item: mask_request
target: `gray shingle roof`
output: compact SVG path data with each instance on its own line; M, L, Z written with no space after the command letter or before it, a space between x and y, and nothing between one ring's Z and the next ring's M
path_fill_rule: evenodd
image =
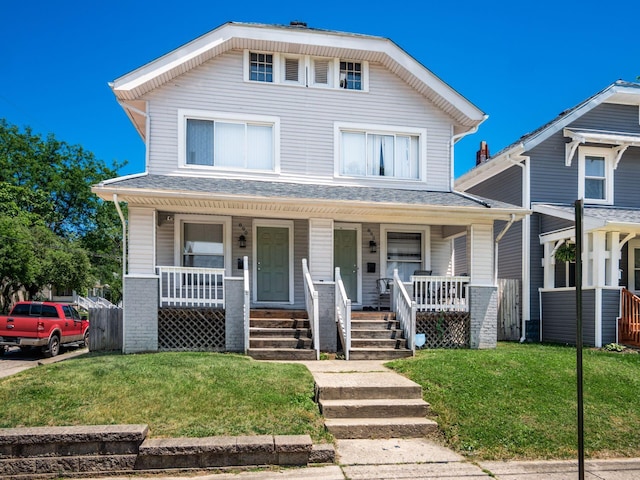
M445 206L485 209L489 208L506 209L518 209L519 207L507 203L454 192L442 192L394 188L307 184L235 179L150 175L131 178L115 179L99 186L108 189L118 189L148 191L185 192L193 193L235 195L242 197L285 199L295 199L354 202L406 205Z
M587 218L591 218L614 223L636 223L640 224L640 209L610 206L584 206L584 216ZM575 210L573 205L547 205L550 207L568 215L573 215Z

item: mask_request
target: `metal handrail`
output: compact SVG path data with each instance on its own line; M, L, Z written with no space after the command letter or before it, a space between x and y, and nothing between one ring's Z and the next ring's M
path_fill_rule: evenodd
M307 263L307 259L302 259L302 265L303 273L306 308L312 335L313 347L316 353L316 360L320 360L319 331L319 315L318 292L314 289L312 278L309 271Z
M394 281L393 286L393 300L392 304L396 317L400 324L408 343L408 348L415 354L416 313L417 309L416 302L412 300L399 276L397 269L394 269L393 276Z
M336 319L340 328L342 342L345 355L345 360L349 360L349 354L351 347L351 301L348 297L340 274L340 267L335 267L335 297Z

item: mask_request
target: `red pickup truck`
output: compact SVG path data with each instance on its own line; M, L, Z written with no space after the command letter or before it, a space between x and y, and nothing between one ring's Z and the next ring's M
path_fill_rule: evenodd
M76 309L70 305L53 302L17 302L8 316L0 316L0 347L18 346L24 349L32 347L42 347L46 355L52 357L59 353L61 345L74 342L84 342L88 347L89 322L82 319Z

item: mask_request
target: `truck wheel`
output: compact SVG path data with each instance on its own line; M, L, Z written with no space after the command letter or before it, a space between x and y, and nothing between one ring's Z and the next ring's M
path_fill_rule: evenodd
M60 340L58 336L57 335L53 335L50 339L48 345L48 351L46 352L46 356L49 357L53 357L57 356L60 350Z
M84 346L85 348L89 348L89 331L88 328L84 335Z

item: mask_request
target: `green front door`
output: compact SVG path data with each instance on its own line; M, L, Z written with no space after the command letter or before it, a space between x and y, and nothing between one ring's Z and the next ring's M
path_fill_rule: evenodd
M256 289L258 302L289 302L289 296L289 229L285 227L257 227L257 254L256 258L257 264L257 284Z
M347 295L354 303L358 303L358 281L357 248L357 231L352 229L334 230L334 266L340 268L340 272L345 288Z

